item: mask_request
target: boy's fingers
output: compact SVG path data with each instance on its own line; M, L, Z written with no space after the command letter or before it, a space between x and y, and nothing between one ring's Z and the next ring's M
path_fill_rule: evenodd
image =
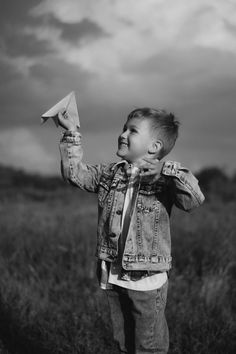
M65 110L64 109L60 109L58 113L58 116L63 114Z
M60 124L63 128L68 129L69 129L69 121L67 117L66 119L66 116L60 111L57 116Z
M70 118L66 110L64 109L58 112L58 117L62 120L60 121L64 121L68 119L69 118Z
M58 116L59 120L63 120L63 118L64 118L62 113L60 112L59 111Z
M140 167L141 173L141 175L144 176L156 175L160 174L160 172L162 167L162 163L157 160L153 160L152 158L151 160L144 158L146 159L142 159L148 162Z
M59 124L64 128L68 130L77 131L79 131L79 127L75 125L73 119L68 113L65 109L59 111L57 116L59 121Z
M64 128L64 124L67 122L65 122L66 120L62 113L60 111L58 114L58 118L59 122L63 125Z
M150 171L141 172L141 176L145 176L154 175L156 174L156 171L152 170L148 170Z
M64 119L68 119L70 117L67 111L66 110L62 113L64 118Z

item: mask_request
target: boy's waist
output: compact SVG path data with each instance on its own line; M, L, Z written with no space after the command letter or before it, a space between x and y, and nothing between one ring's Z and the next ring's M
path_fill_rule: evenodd
M122 266L124 270L129 271L141 271L139 272L145 271L150 272L167 271L171 269L171 265L172 259L171 255L162 254L160 253L155 255L149 254L151 255L139 254L130 254L124 253L122 257ZM111 247L98 244L97 247L96 255L100 260L104 260L108 262L117 262L118 257L118 253L117 249Z
M128 271L122 268L121 264L118 262L113 263L102 260L98 260L97 269L97 273L99 284L102 289L112 289L114 285L130 289L143 291L155 289L159 288L169 277L169 271Z

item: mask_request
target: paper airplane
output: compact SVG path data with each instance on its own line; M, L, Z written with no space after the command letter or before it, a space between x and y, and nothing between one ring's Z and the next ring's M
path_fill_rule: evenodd
M76 126L80 127L80 124L78 112L75 95L74 91L73 90L70 94L65 97L55 105L42 115L41 120L42 123L46 122L49 118L53 119L56 126L58 127L59 124L58 119L58 113L63 109L67 110L68 115L72 117L76 125Z

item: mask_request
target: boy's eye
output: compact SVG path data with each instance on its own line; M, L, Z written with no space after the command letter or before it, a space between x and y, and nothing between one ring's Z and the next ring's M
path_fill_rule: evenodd
M129 128L125 125L123 128L122 132L124 133L125 131L129 130L130 133L137 133L138 131L134 128L130 127L132 128Z

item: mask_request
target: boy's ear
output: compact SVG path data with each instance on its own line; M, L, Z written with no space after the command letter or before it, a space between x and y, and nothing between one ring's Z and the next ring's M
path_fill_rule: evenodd
M156 141L152 141L149 147L148 153L149 152L151 154L159 154L163 147L163 142L160 140L154 140Z

